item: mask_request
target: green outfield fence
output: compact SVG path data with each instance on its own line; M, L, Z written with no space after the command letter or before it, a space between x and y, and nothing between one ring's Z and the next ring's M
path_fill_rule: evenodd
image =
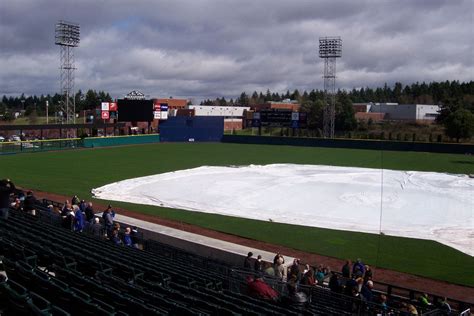
M91 148L115 146L126 145L133 145L155 143L160 142L160 135L156 134L148 134L146 135L118 136L102 137L77 138L42 140L7 142L0 142L0 155L5 154L10 154L47 151L68 149L85 148Z
M474 154L474 144L450 143L409 142L399 141L375 140L343 139L309 138L295 137L258 136L240 135L224 135L221 142L228 143L253 144L262 145L276 145L299 146L314 147L337 148L360 149L379 150L402 151L428 152L437 153L470 154Z
M68 139L41 140L26 141L8 142L0 142L0 154L12 154L21 153L36 152L69 149L80 148L84 147L84 140L79 138L72 138Z

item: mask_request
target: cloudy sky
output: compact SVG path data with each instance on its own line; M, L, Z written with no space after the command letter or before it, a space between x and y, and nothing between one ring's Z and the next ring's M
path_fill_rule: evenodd
M167 0L128 0L1 0L0 5L0 95L55 93L59 90L59 48L54 45L54 27L57 20L63 19L81 24L81 44L76 50L76 88L106 90L116 97L121 97L130 91L137 89L153 97L186 97L198 100L209 97L235 97L242 91L276 91L321 89L323 65L317 54L318 37L337 35L343 38L343 57L337 61L337 87L349 89L367 86L377 86L398 81L407 84L417 81L472 80L474 76L473 49L473 0L340 0L285 0Z

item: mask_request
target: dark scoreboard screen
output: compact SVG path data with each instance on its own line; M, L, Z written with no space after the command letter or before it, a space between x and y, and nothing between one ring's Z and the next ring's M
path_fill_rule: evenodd
M277 111L273 110L263 110L261 111L260 112L260 116L261 126L268 127L290 127L291 125L292 115L292 111L290 110L281 110Z
M118 99L118 117L120 122L149 122L153 121L154 117L153 110L154 112L153 100L138 100Z

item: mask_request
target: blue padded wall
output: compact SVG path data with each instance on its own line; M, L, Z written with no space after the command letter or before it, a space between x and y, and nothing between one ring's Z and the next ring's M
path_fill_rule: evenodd
M213 117L199 116L191 117L179 116L177 117L170 117L166 120L160 121L159 127L160 131L160 140L163 142L188 142L192 141L199 142L220 142L224 132L224 117Z

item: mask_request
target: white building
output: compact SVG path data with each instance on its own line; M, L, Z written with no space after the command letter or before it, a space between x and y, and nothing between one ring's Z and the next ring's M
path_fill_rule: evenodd
M193 109L195 116L221 116L225 118L242 118L245 110L250 110L250 107L225 106L200 105L190 105L186 107L189 109Z
M386 113L385 120L396 120L419 121L434 121L439 114L441 108L437 105L417 104L409 104L387 103L370 103L367 107L367 112L378 113Z

